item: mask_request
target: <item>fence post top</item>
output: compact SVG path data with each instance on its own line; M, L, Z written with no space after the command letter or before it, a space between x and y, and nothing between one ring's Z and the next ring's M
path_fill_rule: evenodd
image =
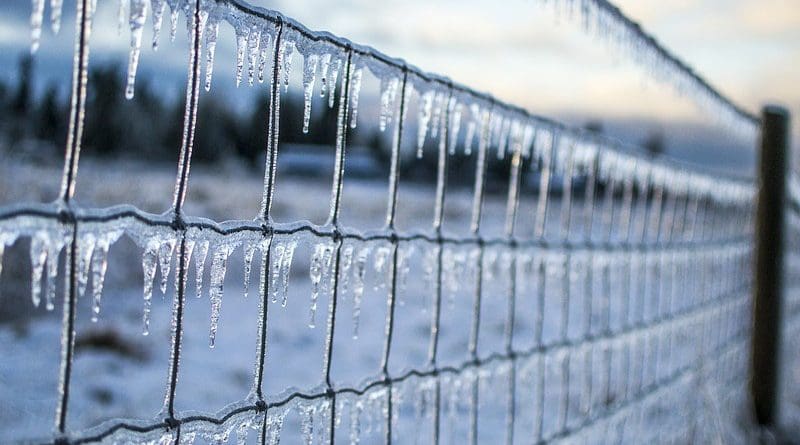
M784 106L776 104L765 104L762 109L762 114L768 116L777 116L789 119L790 115L789 110Z

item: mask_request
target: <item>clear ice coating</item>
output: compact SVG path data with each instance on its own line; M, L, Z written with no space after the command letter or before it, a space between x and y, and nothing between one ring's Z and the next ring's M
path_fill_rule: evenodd
M210 273L209 296L211 304L211 315L209 337L209 347L214 349L223 295L223 287L227 266L227 259L236 247L236 244L222 244L214 251Z
M132 99L134 96L134 91L135 79L138 67L143 30L146 21L148 10L148 0L130 0L130 17L129 22L131 34L129 60L127 76L127 83L125 93L126 99Z
M259 83L263 83L265 78L265 71L271 55L272 37L270 33L266 32L261 32L261 42L259 45L259 53L257 71L257 75Z
M355 129L357 125L358 115L358 107L363 74L363 68L355 68L354 64L351 68L352 73L350 89L351 96L350 101L350 128Z
M303 79L304 103L303 125L302 129L303 133L308 133L311 113L311 108L315 83L316 78L317 66L319 61L319 57L313 54L306 57L304 64Z

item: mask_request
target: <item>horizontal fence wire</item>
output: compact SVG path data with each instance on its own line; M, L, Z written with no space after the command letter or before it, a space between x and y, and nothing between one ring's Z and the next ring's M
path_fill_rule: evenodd
M360 422L369 423L386 443L410 441L419 425L430 425L426 442L503 440L507 443L595 442L739 440L748 433L745 408L750 327L754 182L712 173L666 158L647 156L634 147L554 122L328 33L315 32L282 15L233 0L131 1L129 13L133 44L128 87L132 89L144 21L150 9L158 26L168 4L173 22L183 13L190 27L184 129L172 208L158 216L124 205L105 209L81 207L74 200L87 86L88 46L95 6L91 0L78 0L72 107L62 190L54 204L18 204L0 208L0 254L24 239L30 245L32 304L55 310L57 279L63 282L63 326L55 432L42 443L183 443L228 441L233 434L264 445L292 434L288 418L293 411L305 419L295 435L313 442L360 441ZM173 257L176 294L172 300L169 369L162 411L154 418L113 420L82 430L68 426L77 303L92 276L92 312L99 314L108 253L123 236L137 244L144 274L143 329L148 330L156 270L160 268L164 289ZM200 92L210 87L219 24L230 24L237 35L237 74L269 83L268 128L262 207L256 220L220 222L184 214ZM202 273L206 256L210 256L211 345L216 339L227 258L241 249L248 279L253 258L261 258L255 370L250 395L213 414L189 414L174 408L179 385L188 276L192 263ZM325 224L275 222L272 215L280 138L281 105L295 53L302 55L307 114L317 77L337 118L329 217ZM286 288L295 248L309 255L310 315L325 332L320 384L276 394L265 392L266 364L279 358L267 354L269 308ZM381 125L393 131L385 226L363 232L340 224L348 138L356 126L361 78L368 73L381 81ZM333 374L344 300L357 301L355 285L364 286L366 261L387 299L380 369L357 385L338 383ZM425 151L435 144L437 156L435 210L430 230L404 231L396 228L401 150ZM413 339L430 344L425 364L392 368L398 345L399 306L411 264L424 264L428 337ZM448 163L461 153L476 158L465 236L445 231ZM755 125L755 120L720 94L607 2L582 2L607 12L711 98L731 115ZM467 349L461 361L446 363L440 350L443 311L458 290L468 295L456 303L470 308L469 319L460 322ZM508 167L508 180L495 186L508 191L500 216L489 212L488 165L494 161ZM486 329L486 304L499 304L505 308L501 337L492 339ZM523 314L534 314L524 333ZM519 204L526 202L534 208L523 215ZM407 119L412 104L420 109Z

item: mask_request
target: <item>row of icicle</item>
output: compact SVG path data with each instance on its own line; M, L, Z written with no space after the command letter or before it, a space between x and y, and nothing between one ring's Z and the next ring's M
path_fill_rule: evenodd
M464 154L469 155L475 150L494 148L498 159L503 159L507 152L520 151L524 157L534 156L534 165L543 165L546 157L551 157L552 169L572 176L596 161L598 169L615 170L606 174L621 179L635 177L648 185L659 186L675 193L693 193L726 203L744 203L752 198L752 185L688 171L638 156L621 152L592 137L543 124L515 111L509 111L460 95L432 83L409 81L404 92L399 70L378 64L367 57L356 57L347 76L342 75L345 53L332 46L310 45L300 33L286 30L278 43L275 26L270 23L218 5L203 3L200 23L206 52L205 90L210 90L220 21L225 20L235 28L237 43L236 66L236 85L240 83L247 67L248 83L263 82L265 70L277 62L278 80L288 89L295 52L302 52L304 64L302 76L304 103L303 132L309 132L311 109L318 78L320 96L328 95L328 106L333 107L337 82L349 81L349 126L355 129L358 118L358 105L364 68L369 69L381 82L379 126L382 131L395 119L401 95L408 104L413 91L419 94L417 121L416 154L421 158L426 140L432 138L449 139L449 154L455 154L457 145L462 142ZM170 5L170 37L174 38L180 11L189 16L192 6L186 1L144 0L119 0L120 30L128 23L131 35L131 45L125 94L129 99L133 97L144 24L151 9L153 25L153 49L157 48L160 30L166 6ZM32 27L33 40L32 51L38 47L45 0L33 0ZM51 15L54 32L59 28L61 0L51 0ZM603 10L585 10L595 2L584 0L581 11L599 21ZM554 156L550 154L549 144L559 152ZM90 17L95 8L90 1ZM465 133L461 135L462 123L466 125ZM566 172L567 164L574 172Z
M405 305L406 287L415 264L421 265L421 276L427 289L440 288L452 307L459 292L474 290L475 278L481 270L484 282L510 282L512 265L517 269L516 292L520 295L532 294L550 275L558 281L575 279L588 268L623 267L652 267L656 264L668 274L683 270L686 275L690 266L708 268L737 265L748 253L746 247L735 245L706 249L692 254L685 248L639 253L595 251L576 252L517 248L486 248L482 256L479 247L439 246L423 243L405 243L397 247L397 265L393 264L392 248L386 243L348 243L341 247L338 277L334 275L334 242L325 241L314 244L308 272L311 288L308 325L315 328L319 297L332 295L333 289L338 286L340 299L351 299L353 338L358 338L362 301L370 284L374 291L389 294L395 278L400 305ZM207 294L211 302L210 347L214 346L219 323L229 256L241 246L244 259L243 296L248 297L254 259L260 253L261 265L259 294L285 307L288 302L293 260L299 239L287 238L271 243L267 240L213 240L201 237L186 239L186 258L187 270L194 258L196 297L202 299L207 259L211 257ZM71 237L66 228L36 230L30 237L31 297L34 307L43 304L47 310L53 310L59 273L59 258ZM110 247L123 235L123 228L113 231L80 233L77 242L77 296L84 296L91 279L92 321L98 321ZM151 306L157 271L160 276L157 287L164 296L167 292L177 241L174 231L166 234L149 234L143 242L142 264L143 272L143 334L149 334ZM0 234L0 274L2 270L2 254L5 247L13 244L19 236L3 230ZM421 306L426 312L432 303L429 294ZM441 278L437 275L438 255L441 255ZM269 267L263 267L269 257Z

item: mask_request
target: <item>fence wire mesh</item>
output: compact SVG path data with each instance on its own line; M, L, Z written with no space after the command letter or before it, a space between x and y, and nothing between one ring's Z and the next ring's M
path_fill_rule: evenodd
M54 310L59 300L64 308L55 432L41 441L61 443L164 443L225 442L235 436L245 443L274 443L299 438L311 442L421 442L591 443L744 441L748 433L746 377L749 351L754 183L707 173L661 158L648 157L613 140L560 125L330 34L313 32L279 14L231 1L169 1L174 17L183 12L191 27L184 131L172 208L159 216L125 205L105 209L80 207L74 200L87 83L88 43L95 6L91 0L78 0L73 104L61 196L55 204L5 206L0 211L0 253L22 242L30 246L32 304ZM109 254L124 237L134 241L142 260L144 333L148 333L155 287L164 292L173 276L168 370L163 408L154 416L110 420L79 429L69 426L78 305L79 299L90 298L93 316L99 318ZM210 85L218 25L231 24L238 38L237 74L269 84L269 125L262 206L256 220L219 222L184 214L201 81ZM210 297L210 345L216 343L223 300L235 298L222 290L230 257L242 254L246 279L258 276L258 315L250 394L211 414L203 405L179 410L175 396L200 389L179 383L190 272L198 295ZM307 114L317 79L338 115L329 216L320 226L301 220L281 224L272 218L278 160L281 99L295 53L301 54ZM357 231L341 223L348 136L365 114L357 115L361 77L370 74L381 82L380 126L393 132L384 226ZM276 341L269 328L291 292L308 292L308 323L323 334L316 380L299 388L269 389L269 363L293 362L268 351ZM400 167L405 152L431 152L437 163L430 228L413 232L397 229L397 205L402 205ZM381 338L375 372L356 373L352 383L337 379L337 355L350 346L339 340L344 329L357 333L360 319L379 328L360 333ZM447 166L459 156L472 156L474 168L459 236L449 232L445 224L451 193ZM165 2L134 0L130 4L134 75L148 6L160 25ZM421 310L416 330L407 329L404 308L417 304ZM717 94L714 101L750 123L755 121ZM369 307L362 301L372 285L381 303ZM309 269L301 280L291 277L293 261ZM422 343L415 363L399 352ZM500 166L506 179L489 178L489 166ZM203 54L209 63L201 77ZM413 103L419 113L407 119ZM310 354L299 345L293 354Z

